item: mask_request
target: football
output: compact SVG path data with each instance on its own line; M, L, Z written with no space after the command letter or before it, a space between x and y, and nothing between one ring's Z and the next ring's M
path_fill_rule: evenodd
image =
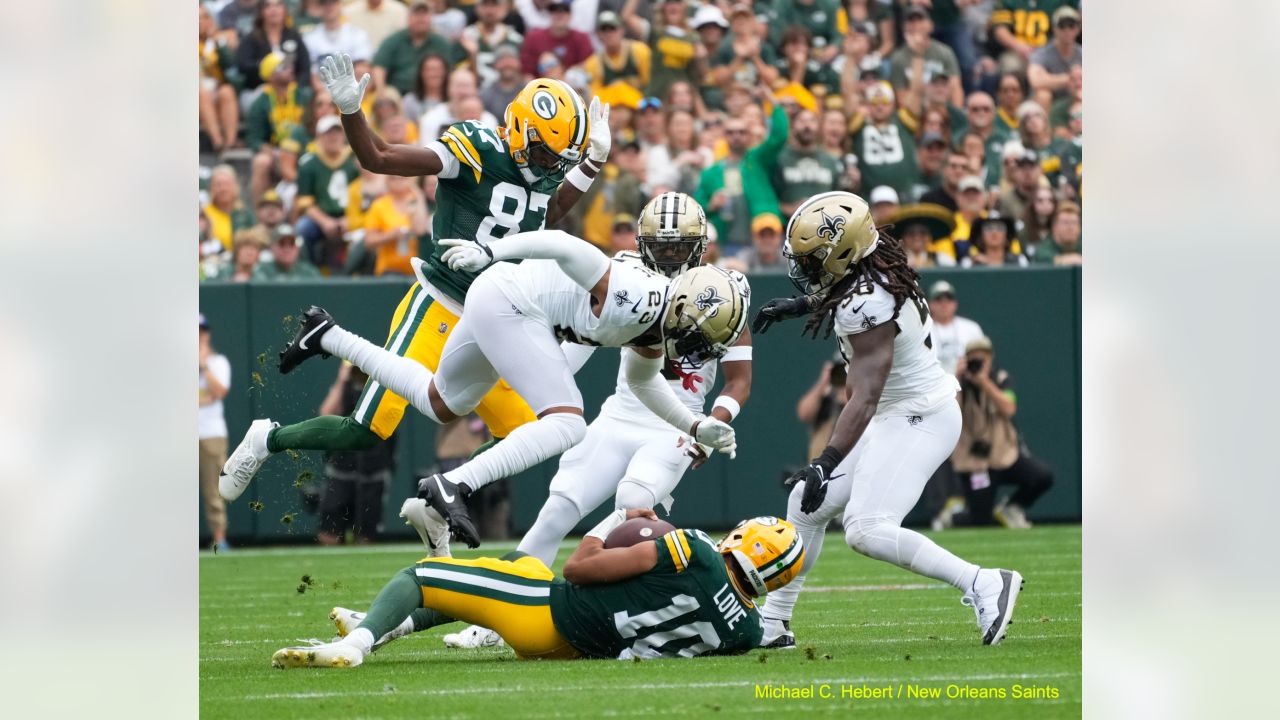
M676 529L673 525L661 519L653 520L647 518L637 517L626 521L610 532L605 541L605 548L628 547L647 540L653 540L666 534Z

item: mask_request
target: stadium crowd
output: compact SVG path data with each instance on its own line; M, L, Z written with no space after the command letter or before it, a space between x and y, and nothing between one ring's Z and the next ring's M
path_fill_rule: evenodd
M690 193L706 208L713 234L713 262L749 272L785 272L781 248L788 216L803 199L828 190L851 190L869 200L877 223L904 240L914 266L1019 266L1081 263L1082 90L1081 15L1076 0L784 0L748 2L673 0L208 0L200 4L200 279L242 281L410 273L409 259L428 248L436 178L410 179L374 175L359 168L316 68L323 57L345 52L373 78L362 108L377 132L390 143L418 143L434 137L451 122L473 119L500 126L506 105L532 76L553 77L611 104L614 151L596 183L560 226L608 251L634 247L634 221L646 200L670 189Z

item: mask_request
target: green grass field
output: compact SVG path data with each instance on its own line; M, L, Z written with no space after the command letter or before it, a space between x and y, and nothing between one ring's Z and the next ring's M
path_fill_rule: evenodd
M832 715L859 711L894 717L1078 717L1081 713L1081 532L1079 526L1053 526L1026 531L956 530L933 536L946 547L979 564L1019 569L1027 579L1007 641L996 648L981 646L971 609L961 605L956 590L854 553L832 534L800 600L793 625L799 650L759 652L737 657L650 661L516 661L509 650L458 651L445 649L439 637L461 625L445 626L392 643L355 669L275 671L269 663L273 651L307 638L331 639L335 631L327 616L334 604L363 610L388 578L423 554L420 546L390 545L368 548L243 550L224 556L201 555L200 658L201 716L208 718L336 718L547 717L712 716L726 713ZM757 699L757 684L813 689L813 699ZM514 547L511 543L493 543L458 556L501 555ZM864 688L888 688L888 700L840 696ZM1039 698L1015 698L1015 686L1040 688ZM984 688L1002 689L1004 698L973 697ZM912 691L937 693L937 697L909 698ZM566 543L558 559L563 562L572 546ZM817 697L825 685L833 698Z

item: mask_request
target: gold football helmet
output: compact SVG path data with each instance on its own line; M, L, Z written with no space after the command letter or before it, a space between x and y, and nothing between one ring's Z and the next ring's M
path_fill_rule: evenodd
M794 526L785 520L769 516L763 516L743 521L723 538L717 546L719 552L732 558L740 568L755 598L780 588L790 582L798 575L803 563L805 551L803 543Z
M508 145L511 156L525 178L537 191L551 192L560 184L566 172L584 158L589 136L589 118L586 106L576 91L562 81L546 78L538 78L528 83L508 106L505 113L505 128L499 129Z
M707 244L707 221L703 208L689 195L677 192L666 192L650 200L642 210L637 225L637 245L644 263L649 268L669 277L673 277L684 271L701 264Z
M662 321L663 348L667 357L673 360L681 360L696 367L708 360L722 357L739 338L746 326L749 306L749 297L738 280L726 270L713 266L698 266L678 275L671 283Z
M866 257L875 250L879 242L879 235L872 220L868 204L858 196L848 192L836 191L817 195L804 202L795 212L788 223L783 251L789 262L789 276L799 290L808 295L822 295L846 275L850 266Z

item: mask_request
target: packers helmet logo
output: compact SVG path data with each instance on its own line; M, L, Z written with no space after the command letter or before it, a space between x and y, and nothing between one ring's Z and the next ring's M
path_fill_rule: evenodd
M825 241L833 241L842 230L846 223L846 218L841 215L828 215L825 210L821 211L822 221L815 233Z
M779 524L779 519L774 516L761 516L754 519L755 522L763 526L773 526Z
M542 118L546 120L550 120L554 118L556 114L556 101L553 95L545 89L537 92L533 95L531 104L535 112Z
M710 310L708 317L713 317L718 314L719 306L729 301L719 296L714 286L707 286L705 290L697 295L694 301L697 308L704 311Z

